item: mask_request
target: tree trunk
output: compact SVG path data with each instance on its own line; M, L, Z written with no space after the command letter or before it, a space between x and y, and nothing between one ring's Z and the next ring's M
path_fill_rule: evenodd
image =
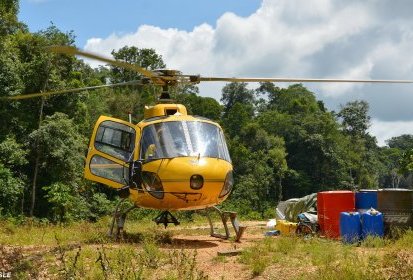
M36 156L34 173L33 180L32 188L31 201L31 205L29 215L31 217L33 216L34 212L36 197L37 180L38 172L40 161L40 153L38 150L38 144L36 140L36 146L35 144L36 150ZM43 116L43 111L45 99L42 97L39 116L39 128L40 128Z

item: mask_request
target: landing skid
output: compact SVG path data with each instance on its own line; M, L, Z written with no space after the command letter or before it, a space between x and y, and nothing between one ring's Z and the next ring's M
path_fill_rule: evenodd
M208 219L210 226L211 233L209 234L213 237L219 238L222 239L229 239L230 235L227 223L229 219L230 220L235 232L235 241L238 242L241 238L246 228L246 226L244 226L240 225L238 220L237 218L237 214L236 212L226 211L222 211L216 207L214 206L215 207L207 208L206 211L206 215ZM216 232L216 230L213 225L211 217L211 211L216 211L220 217L222 221L224 227L225 233L224 235Z
M237 212L226 211L222 211L215 206L205 209L206 216L207 216L211 231L210 235L217 238L224 239L230 239L230 234L229 229L227 224L228 220L230 220L235 232L235 241L239 242L247 226L240 225L237 216ZM120 205L127 199L125 198L118 202L114 212L110 229L108 233L108 237L114 237L117 239L115 240L123 239L124 231L124 226L126 219L127 214L134 209L138 207L135 205L122 212ZM166 227L170 222L176 225L179 225L179 221L168 211L164 211L153 220L158 224L162 224ZM220 217L224 227L225 234L221 234L217 232L213 225L210 213L213 211L217 212ZM115 236L114 235L114 231L115 225L116 223L116 232Z

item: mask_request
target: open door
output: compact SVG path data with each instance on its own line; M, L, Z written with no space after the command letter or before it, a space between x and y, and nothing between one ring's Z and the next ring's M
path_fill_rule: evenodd
M98 120L94 128L90 141L86 162L84 174L85 178L94 181L107 185L114 188L120 188L128 184L129 180L129 162L134 161L136 140L136 127L132 124L125 121L109 117L101 116Z

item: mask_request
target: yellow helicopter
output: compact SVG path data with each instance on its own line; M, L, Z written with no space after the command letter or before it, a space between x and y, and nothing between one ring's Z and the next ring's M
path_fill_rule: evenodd
M116 235L122 234L127 213L135 207L163 210L154 222L166 225L170 223L179 224L178 220L169 212L176 210L190 210L213 209L220 215L225 229L225 235L217 234L209 215L207 215L211 229L211 236L227 239L230 235L226 221L230 219L236 234L234 239L239 240L245 228L238 223L235 212L220 211L216 206L228 198L233 186L233 168L222 128L217 123L202 117L188 115L185 105L172 103L168 91L169 87L184 83L196 83L208 81L247 82L335 82L412 83L413 81L403 80L360 80L326 79L276 78L243 78L203 77L199 75L184 75L175 70L160 70L150 71L141 67L86 52L67 46L50 47L53 52L72 55L77 55L97 60L138 72L144 76L143 80L99 86L9 97L9 99L21 99L107 87L137 84L150 84L162 86L163 91L157 105L145 107L143 120L136 124L127 121L105 116L101 116L97 121L91 136L84 171L85 178L104 184L117 190L122 198L129 198L135 206L120 213L120 202L116 208L110 231L112 236L115 223L117 228Z

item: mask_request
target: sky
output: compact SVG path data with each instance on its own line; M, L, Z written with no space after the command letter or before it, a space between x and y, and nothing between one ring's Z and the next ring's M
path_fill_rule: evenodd
M413 16L413 1L405 0L346 0L196 0L140 0L102 1L78 0L67 1L59 0L21 0L19 19L27 24L32 32L48 27L51 21L63 31L73 30L76 36L76 44L79 48L107 56L114 49L118 49L126 45L155 49L163 58L168 68L178 69L187 74L200 74L205 76L250 77L344 78L355 79L400 79L413 80ZM317 98L323 100L329 109L337 111L349 101L364 100L369 101L372 120L370 132L377 137L379 145L384 145L386 139L403 134L413 134L413 84L303 84L317 94ZM223 83L202 83L199 94L220 99ZM97 62L90 62L94 67Z

